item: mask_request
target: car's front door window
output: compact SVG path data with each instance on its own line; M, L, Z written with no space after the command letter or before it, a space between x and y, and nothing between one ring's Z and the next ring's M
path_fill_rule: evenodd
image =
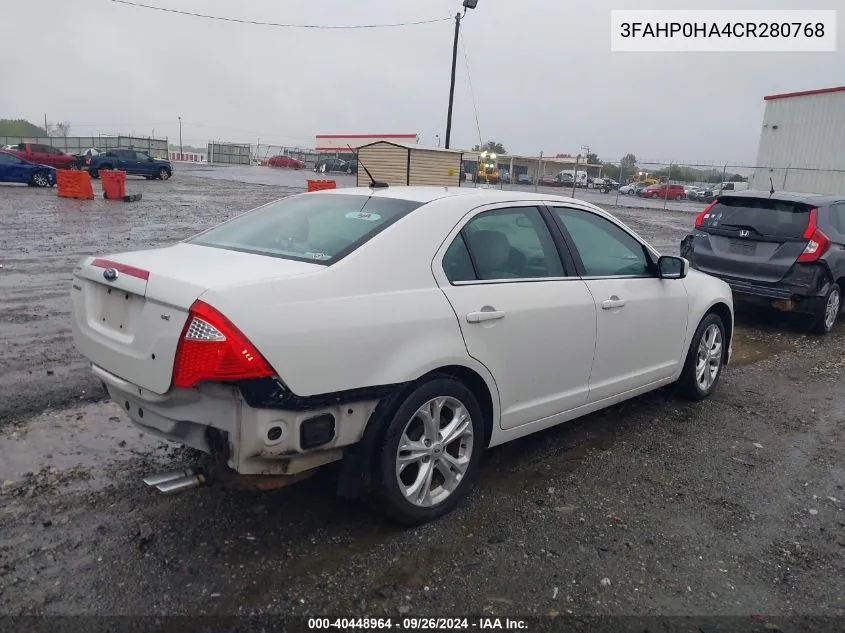
M584 210L565 207L558 207L553 210L569 234L583 265L584 275L588 277L633 276L654 276L653 267L642 244L625 231L610 221L596 214Z

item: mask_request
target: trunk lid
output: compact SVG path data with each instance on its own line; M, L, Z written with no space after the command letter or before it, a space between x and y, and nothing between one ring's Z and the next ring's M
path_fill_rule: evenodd
M736 197L722 196L702 219L700 226L696 226L696 238L694 242L694 261L696 268L709 274L764 283L778 282L787 274L807 246L809 238L805 236L810 220L810 206L806 204L767 198Z
M165 394L170 388L176 350L191 304L208 289L242 282L312 273L326 268L322 265L185 243L181 243L170 247L118 254L100 258L87 258L74 269L72 287L72 326L75 343L81 353L98 366L133 384L158 394Z

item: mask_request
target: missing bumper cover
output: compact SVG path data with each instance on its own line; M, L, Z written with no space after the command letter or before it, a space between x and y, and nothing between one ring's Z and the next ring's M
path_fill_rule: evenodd
M330 442L335 436L335 419L333 415L329 414L324 414L304 420L300 425L300 447L305 450L313 448Z

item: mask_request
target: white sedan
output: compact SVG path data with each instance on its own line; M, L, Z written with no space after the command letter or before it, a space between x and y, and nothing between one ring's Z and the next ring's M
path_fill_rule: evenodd
M251 211L170 247L85 258L74 270L71 294L74 341L112 397L141 430L216 455L226 473L297 478L340 459L340 493L371 498L390 517L406 524L422 523L449 511L467 494L485 449L555 425L672 383L690 399L710 396L730 355L734 308L729 286L717 279L689 269L687 260L658 253L612 215L575 198L488 189L427 187L341 189L290 196ZM193 487L212 477L207 471L165 475L147 481L165 492Z

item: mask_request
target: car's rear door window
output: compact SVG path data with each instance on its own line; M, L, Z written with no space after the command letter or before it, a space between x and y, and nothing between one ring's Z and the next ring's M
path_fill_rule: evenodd
M242 215L192 238L187 242L201 245L316 263L331 264L358 248L382 230L423 204L417 201L349 194L312 193L285 198Z
M702 219L701 228L708 229L722 229L728 231L749 231L754 237L776 237L801 238L808 227L810 206L806 204L769 198L723 197L714 205Z

